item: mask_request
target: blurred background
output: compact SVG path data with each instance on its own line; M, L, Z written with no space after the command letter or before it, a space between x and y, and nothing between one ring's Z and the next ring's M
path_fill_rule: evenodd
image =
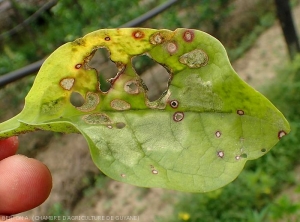
M82 136L45 132L36 132L20 136L20 153L40 160L48 166L53 176L53 190L48 200L39 207L19 215L32 216L52 215L61 216L122 216L139 216L139 221L250 221L300 221L300 144L299 130L300 126L300 55L295 51L291 53L278 20L276 4L274 0L188 0L184 1L150 0L84 0L0 0L0 120L4 121L20 112L24 104L24 99L30 88L40 65L47 56L63 43L73 40L97 29L136 26L155 28L165 28L173 30L179 27L200 29L219 39L225 47L234 68L242 78L269 98L283 113L291 123L292 132L267 154L260 159L247 162L245 169L237 179L226 187L204 194L193 194L167 190L142 188L114 181L104 175L92 163L87 144ZM142 57L133 62L137 72L143 79L149 89L149 98L156 99L167 86L168 74L159 64ZM116 74L116 68L109 58L108 51L99 50L89 64L107 78ZM296 31L300 29L300 0L290 0L289 5L291 10ZM6 77L16 75L8 81ZM158 15L148 15L157 11Z

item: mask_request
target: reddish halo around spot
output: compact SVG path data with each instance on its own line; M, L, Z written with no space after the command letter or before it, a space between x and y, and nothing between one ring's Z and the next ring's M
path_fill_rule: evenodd
M179 102L177 100L174 100L170 101L170 106L173 108L177 108L179 106Z
M286 133L286 132L282 130L278 132L278 138L280 139L287 134Z
M240 115L244 115L244 111L242 110L237 110L237 114Z
M220 131L216 131L215 134L216 137L219 138L221 137L221 132Z
M175 122L179 122L183 120L184 118L184 113L182 112L175 112L173 115L173 119Z
M82 64L76 64L75 67L76 69L80 69L82 66Z
M177 44L174 42L169 42L166 47L168 52L171 54L173 54L177 52L178 48Z
M135 39L140 39L144 37L146 35L141 31L137 30L133 32L132 35Z
M192 42L194 38L194 32L191 30L186 30L183 34L183 39L187 42Z

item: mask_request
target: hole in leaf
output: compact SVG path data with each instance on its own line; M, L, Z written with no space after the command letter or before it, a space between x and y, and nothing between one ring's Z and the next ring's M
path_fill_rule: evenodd
M115 77L118 72L118 68L114 62L110 60L110 51L105 48L100 48L95 51L93 58L89 61L89 66L97 70L99 77L100 84L100 88L102 92L106 92L110 89L111 85L107 80L108 80Z
M77 107L81 107L85 102L85 99L84 98L80 93L76 92L72 92L70 98L70 102L73 106Z
M133 66L137 73L141 78L148 89L147 94L149 101L154 101L158 99L159 99L163 92L165 92L168 88L168 83L170 76L170 75L166 68L161 65L150 58L149 56L145 55L140 55L142 56L137 56L132 59Z
M117 128L120 129L124 128L126 125L125 123L121 122L117 122L116 125Z

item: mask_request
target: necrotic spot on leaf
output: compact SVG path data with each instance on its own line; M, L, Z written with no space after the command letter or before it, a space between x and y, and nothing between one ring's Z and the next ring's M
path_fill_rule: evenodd
M121 178L122 176L123 178L127 176L125 174L121 174Z
M154 34L150 37L150 43L154 45L160 44L164 42L164 38L160 32L158 32Z
M167 47L166 45L167 51L171 54L177 53L176 52L178 48L176 43L174 42L171 42L167 43Z
M110 41L110 37L106 36L108 37L105 37L105 41Z
M131 80L127 82L126 82L124 86L125 93L126 92L130 94L138 94L139 92L139 88L138 84L136 80Z
M173 108L177 108L179 106L179 102L177 100L174 100L170 101L170 106Z
M110 104L113 109L118 110L126 110L130 109L131 106L130 105L128 102L118 99L113 99L115 100L112 100Z
M76 64L75 67L76 69L80 69L82 66L82 64Z
M153 174L158 174L158 171L154 169L152 171Z
M220 131L216 131L215 136L218 138L222 137L221 136L221 132Z
M145 35L142 31L138 30L137 30L133 32L132 35L135 39L140 39L144 37Z
M188 30L186 31L185 31L183 35L183 39L187 42L192 42L194 38L194 32L192 30Z
M242 110L237 110L237 114L240 115L244 115L244 111Z
M97 106L99 103L99 97L97 93L89 92L88 92L85 99L85 103L81 106L79 107L75 107L79 110L84 112L88 112L94 110Z
M184 113L182 112L175 112L173 115L173 120L177 122L179 122L183 120L184 118Z
M93 113L95 114L86 115L82 117L85 122L89 124L110 124L111 122L110 118L107 115L103 113Z
M279 131L278 134L278 138L280 139L287 134L286 133L286 132L282 130L283 131Z
M223 158L224 156L224 152L222 151L218 151L217 153L218 157Z
M207 65L208 61L208 57L206 53L202 50L200 49L196 49L184 54L179 58L179 62L186 65L191 68L199 68L204 66Z
M61 80L60 83L60 84L62 87L63 88L66 90L71 90L72 86L73 87L75 80L74 78L65 78Z

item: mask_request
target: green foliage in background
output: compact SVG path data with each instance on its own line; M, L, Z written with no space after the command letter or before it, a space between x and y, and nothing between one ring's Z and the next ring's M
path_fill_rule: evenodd
M72 0L59 1L49 12L43 14L37 21L30 24L30 32L27 28L18 34L8 37L3 41L0 56L0 75L15 70L49 55L57 47L65 42L73 40L87 33L100 28L115 28L141 15L151 9L165 2L164 0L142 1L137 0L127 1L120 0L108 1L102 1L90 0L86 1ZM250 45L260 32L261 26L264 30L265 26L258 24L259 16L263 16L264 10L255 11L256 20L252 22L248 29L255 27L255 31L248 31L226 38L230 33L223 34L219 32L220 27L228 26L225 23L233 10L232 0L216 0L212 1L204 0L190 0L188 1L180 1L166 11L142 25L143 27L175 29L181 27L200 29L205 31L220 39L227 48L228 42L232 45L233 42L241 42L241 38L243 43L235 45L232 52L230 47L229 53L231 60L237 58L244 50L248 49ZM24 10L24 16L29 15L29 8L21 6L20 11ZM31 7L30 11L38 10ZM270 7L268 7L268 13L274 13L269 11ZM268 4L265 1L264 5Z

